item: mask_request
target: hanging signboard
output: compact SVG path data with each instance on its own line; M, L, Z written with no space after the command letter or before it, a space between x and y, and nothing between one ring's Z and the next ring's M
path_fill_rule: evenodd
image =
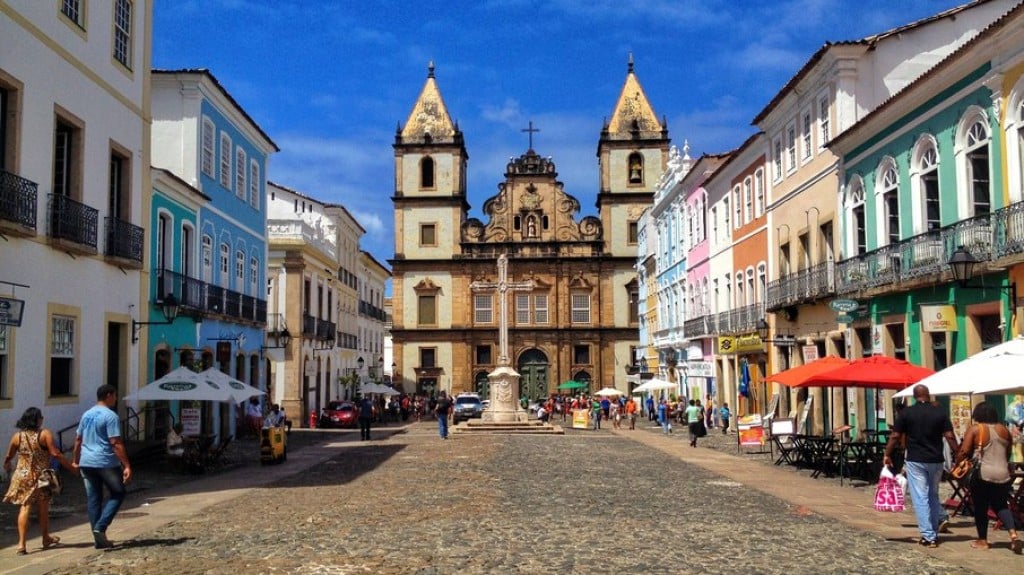
M720 354L727 354L746 353L763 351L764 343L757 334L742 336L722 336L718 337L718 349Z
M687 364L688 369L687 374L688 377L703 377L708 378L713 377L713 370L712 363L708 361L688 361Z
M5 297L0 297L0 325L6 325L14 327L20 327L22 322L22 318L24 306L24 300Z
M920 309L921 313L922 327L923 331L928 332L953 332L958 331L957 326L957 320L955 308L951 305L921 305Z

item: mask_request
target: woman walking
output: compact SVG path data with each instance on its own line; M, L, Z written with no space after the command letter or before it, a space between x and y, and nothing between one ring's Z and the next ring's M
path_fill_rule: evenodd
M50 457L56 458L65 468L72 470L72 465L55 446L52 432L42 427L43 415L37 407L30 407L23 414L16 425L20 430L11 437L8 451L3 464L5 472L11 473L12 462L17 455L17 464L11 476L11 483L3 501L21 506L18 516L17 525L19 538L17 552L19 556L27 553L26 541L31 508L36 507L42 539L42 545L45 550L60 543L60 539L49 534L49 505L52 495L49 488L39 488L38 480L43 470L50 466Z
M688 425L689 438L691 447L696 447L699 434L698 427L703 420L703 416L701 413L702 408L699 404L699 400L690 399L688 403L688 407L685 410L685 415Z
M979 404L973 409L972 418L977 423L969 428L959 450L957 461L972 457L976 450L981 450L980 475L970 486L975 512L975 522L978 538L970 544L973 549L988 549L990 545L987 538L989 521L988 512L990 506L1009 533L1012 551L1018 554L1022 553L1022 542L1018 537L1013 514L1008 508L1008 498L1012 483L1012 478L1010 474L1009 451L1011 435L1006 426L998 422L998 414L993 406L984 402Z

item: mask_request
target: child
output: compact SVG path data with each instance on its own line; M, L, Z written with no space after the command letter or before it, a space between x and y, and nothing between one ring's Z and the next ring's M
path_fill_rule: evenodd
M729 408L728 403L724 403L720 411L720 416L722 423L722 433L723 435L727 433L729 426L731 415Z

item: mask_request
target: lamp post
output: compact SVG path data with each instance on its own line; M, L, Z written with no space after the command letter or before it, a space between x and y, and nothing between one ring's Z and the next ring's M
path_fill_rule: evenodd
M951 255L947 262L958 285L960 289L971 290L997 289L1001 292L1006 291L1010 299L1011 317L1017 305L1016 283L1011 280L1007 286L997 285L990 286L978 285L968 285L973 278L975 265L981 262L961 244Z
M171 325L178 315L181 307L173 293L168 293L158 304L159 307L166 321L140 322L132 319L132 345L138 343L138 333L142 326L155 325Z

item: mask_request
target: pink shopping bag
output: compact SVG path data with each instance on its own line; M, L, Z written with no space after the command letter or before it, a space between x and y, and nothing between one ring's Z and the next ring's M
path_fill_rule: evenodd
M889 512L901 512L905 510L905 500L903 488L887 467L883 467L876 489L874 506L876 511Z

